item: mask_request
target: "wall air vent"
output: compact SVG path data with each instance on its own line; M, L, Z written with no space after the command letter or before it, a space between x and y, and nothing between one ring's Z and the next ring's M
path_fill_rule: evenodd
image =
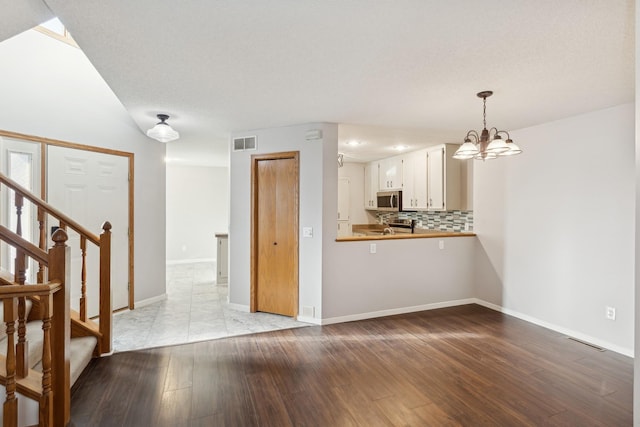
M257 136L248 136L250 137L234 138L233 141L233 151L257 150Z

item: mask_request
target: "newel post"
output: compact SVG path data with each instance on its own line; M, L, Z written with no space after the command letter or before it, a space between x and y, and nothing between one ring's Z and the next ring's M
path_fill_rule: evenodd
M100 346L100 353L103 354L111 352L112 340L112 307L111 284L111 225L107 220L102 227L103 231L100 236L100 295L99 318L99 329L102 335Z
M66 231L59 229L54 232L52 239L55 243L49 250L49 281L56 280L62 282L62 288L53 295L53 315L51 325L51 350L52 354L51 379L53 395L54 421L55 426L66 426L70 419L70 290L70 249L66 244L68 237Z

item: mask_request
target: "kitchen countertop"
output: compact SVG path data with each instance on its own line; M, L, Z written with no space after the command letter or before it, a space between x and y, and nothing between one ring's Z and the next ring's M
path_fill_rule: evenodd
M346 241L386 240L406 239L427 238L461 237L472 237L477 235L472 232L453 232L433 230L429 230L426 232L420 232L412 234L408 233L401 234L373 235L361 235L341 237L335 240L339 242Z
M376 240L389 240L404 239L427 238L460 237L474 237L476 234L472 232L456 232L436 230L420 228L415 228L414 233L379 234L386 226L379 224L354 224L352 228L353 236L338 237L335 241L353 241Z

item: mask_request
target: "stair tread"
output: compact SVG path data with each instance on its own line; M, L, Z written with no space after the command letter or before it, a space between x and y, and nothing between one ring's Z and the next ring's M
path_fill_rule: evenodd
M70 344L70 382L72 386L92 359L94 349L97 344L97 338L93 337L72 338ZM41 361L40 361L30 370L26 378L16 378L18 392L32 399L37 400L42 391L42 370ZM6 357L4 354L0 356L0 384L4 384L6 373Z

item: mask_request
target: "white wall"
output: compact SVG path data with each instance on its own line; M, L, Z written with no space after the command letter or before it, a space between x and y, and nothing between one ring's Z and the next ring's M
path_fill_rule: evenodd
M0 129L87 145L104 147L135 153L135 253L135 300L139 301L165 294L165 166L163 161L165 146L146 137L130 118L127 112L110 89L80 50L35 31L28 31L0 43L0 56L2 63L0 70Z
M166 257L168 262L177 262L207 260L215 260L217 249L215 238L215 233L228 231L229 217L229 169L224 167L186 166L168 164L166 170L166 224L167 240Z
M615 107L511 132L514 141L522 145L524 153L516 157L475 164L474 225L479 240L477 296L489 302L501 306L508 312L620 352L633 354L634 294L634 104L626 104ZM618 317L613 321L605 319L605 306L616 307Z
M350 224L365 224L370 221L364 208L364 170L365 164L361 163L350 163L343 163L343 167L338 168L338 178L349 178L350 184L350 208Z
M634 319L635 331L634 335L635 341L634 346L636 355L640 355L640 270L638 267L640 263L640 233L638 232L640 229L640 139L636 130L635 139L635 199L636 203L635 210L635 284L635 296L634 300L635 306L635 321ZM635 98L637 106L640 96L640 61L640 26L640 0L635 0L635 26L636 30L635 35L635 62L636 66L635 77L635 85L636 91ZM634 426L640 426L640 357L634 358L634 391L633 395L634 409ZM640 110L636 106L635 113L635 125L636 129L640 129Z
M232 137L257 135L257 151L231 152L230 159L230 192L232 196L230 203L229 255L230 268L229 273L229 299L231 303L248 307L250 302L250 229L251 155L256 154L295 151L300 151L299 250L299 305L301 314L303 306L314 307L316 317L320 317L322 310L322 246L327 227L331 228L335 240L337 203L336 195L337 189L337 125L329 124L307 124L303 125L238 133ZM319 128L323 133L323 140L305 141L306 131ZM313 227L313 238L302 238L301 227ZM334 201L327 206L325 192L331 192ZM331 163L332 177L327 177L326 163ZM329 178L329 189L325 189Z

